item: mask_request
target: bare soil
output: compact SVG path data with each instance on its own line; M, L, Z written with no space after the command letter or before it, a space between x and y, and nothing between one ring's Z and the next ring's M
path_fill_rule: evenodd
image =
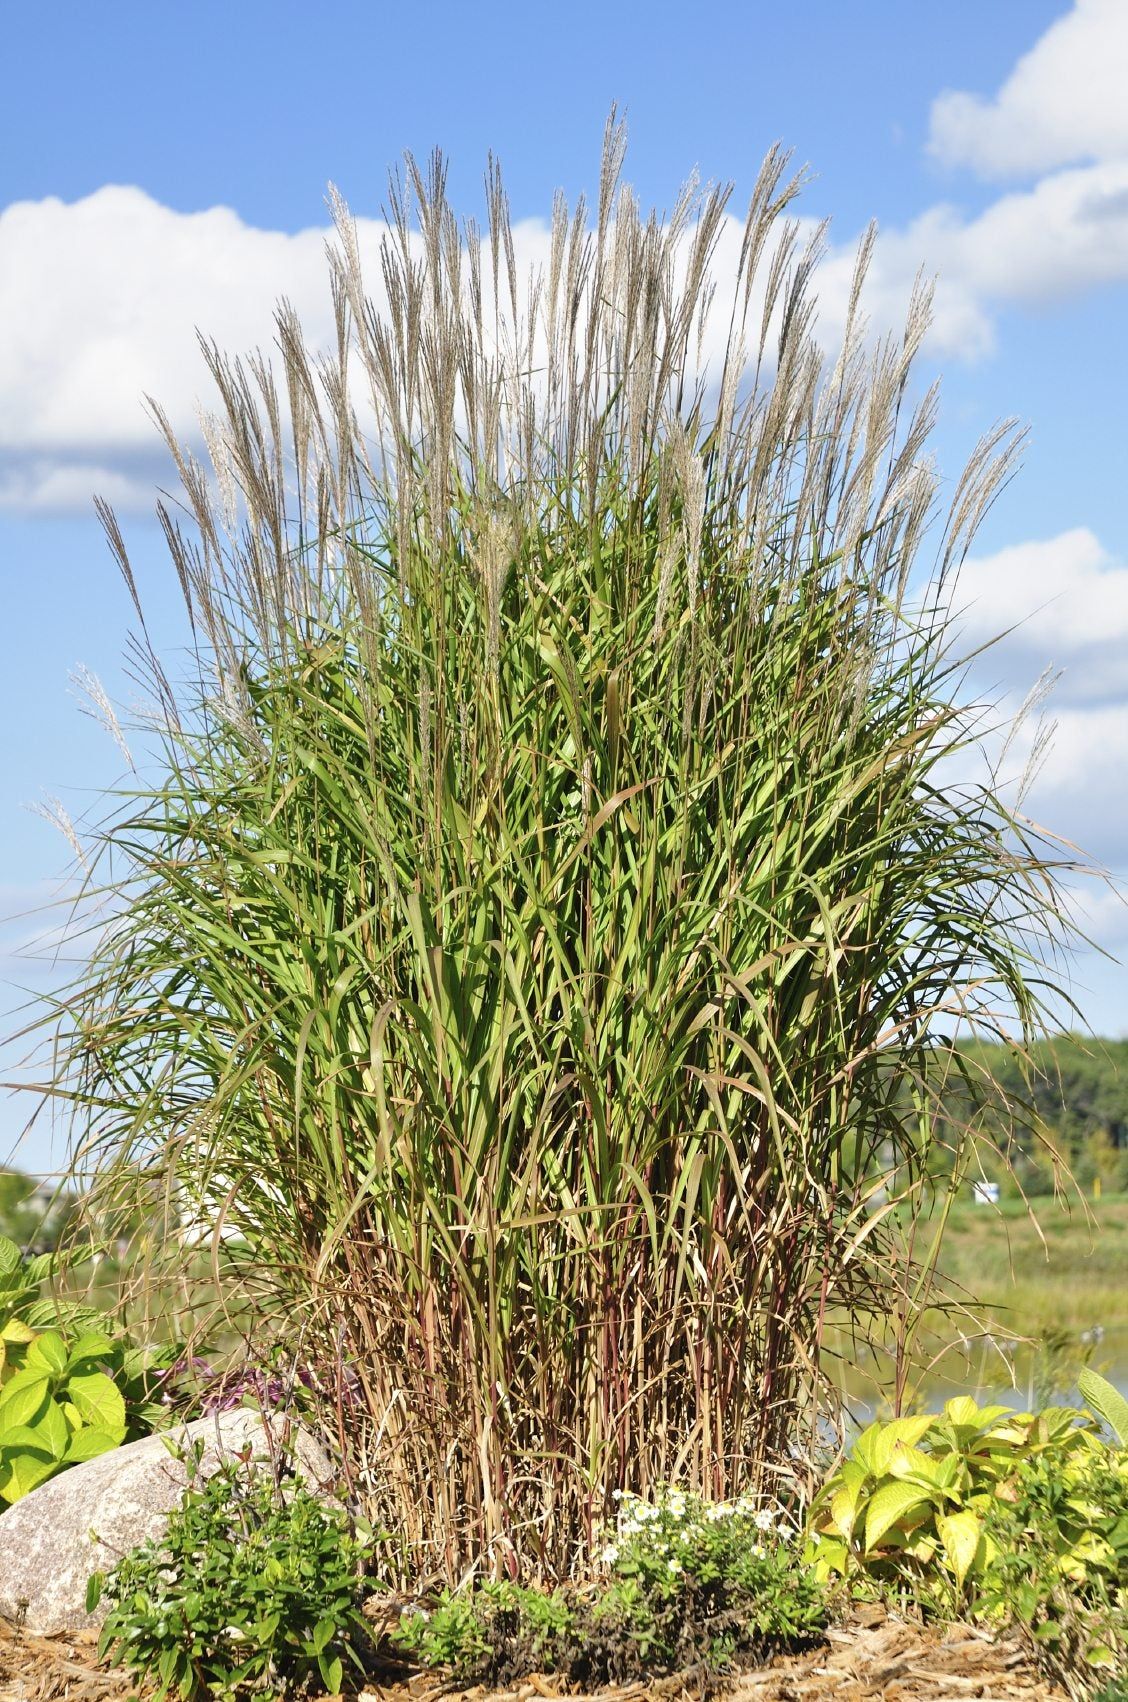
M966 1698L986 1702L1064 1702L1065 1693L1036 1675L1017 1643L987 1636L967 1626L923 1627L875 1612L864 1622L831 1631L824 1646L801 1656L781 1657L767 1667L745 1673L719 1687L715 1694L725 1702L960 1702ZM93 1633L65 1638L37 1639L0 1620L0 1702L123 1702L137 1691L125 1674L98 1665ZM426 1673L394 1684L368 1686L362 1702L531 1702L563 1695L551 1678L533 1678L507 1692L461 1691ZM596 1702L687 1702L701 1691L688 1676L600 1691Z

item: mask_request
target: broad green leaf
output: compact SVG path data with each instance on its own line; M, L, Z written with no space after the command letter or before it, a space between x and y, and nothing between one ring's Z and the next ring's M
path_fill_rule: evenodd
M1078 1390L1091 1410L1108 1425L1122 1447L1128 1447L1128 1401L1107 1379L1086 1367L1078 1376Z
M932 1415L919 1415L894 1420L883 1426L870 1451L874 1475L883 1476L889 1472L894 1450L903 1446L915 1446L935 1423Z
M116 1437L119 1442L126 1431L126 1415L123 1397L111 1377L104 1373L96 1372L71 1377L67 1384L67 1397L79 1411L85 1423Z
M969 1396L964 1395L949 1399L944 1405L944 1414L952 1424L961 1428L973 1427L978 1428L980 1424L980 1410L976 1402Z
M340 1693L343 1676L343 1663L339 1656L334 1657L329 1661L323 1653L317 1656L320 1674L328 1692L335 1696Z
M1015 1415L1014 1410L1004 1405L995 1404L979 1409L975 1422L982 1428L989 1431L1001 1420L1005 1420L1009 1423L1013 1422Z
M72 1344L67 1361L67 1370L74 1371L81 1365L91 1362L100 1363L110 1358L114 1351L114 1344L108 1336L97 1332L85 1332Z
M835 1530L848 1539L852 1533L858 1510L858 1490L844 1485L832 1497L830 1505L830 1516Z
M61 1336L56 1332L47 1332L40 1335L29 1345L25 1359L25 1366L39 1368L55 1378L65 1371L68 1357L66 1346Z
M903 1522L909 1514L929 1505L927 1493L914 1484L894 1481L880 1487L870 1500L866 1511L865 1532L865 1549L870 1553L894 1525Z
M852 1456L842 1462L836 1474L837 1480L844 1486L859 1489L869 1475L868 1468Z
M26 1345L36 1339L36 1332L25 1321L13 1318L8 1320L0 1331L0 1340L13 1345Z
M71 1436L64 1455L65 1463L70 1464L80 1463L99 1456L121 1446L121 1435L112 1434L92 1426L84 1425Z
M25 1368L16 1372L0 1391L0 1429L32 1422L42 1409L49 1397L50 1381L45 1373L35 1368Z
M943 1470L947 1459L940 1460L925 1453L919 1448L898 1442L892 1451L887 1470L890 1475L898 1479L913 1478L931 1487L943 1488Z
M70 1433L61 1407L55 1399L48 1399L42 1412L37 1418L33 1426L29 1427L39 1441L40 1445L46 1448L54 1459L60 1460L66 1452L70 1441Z
M849 1553L846 1543L840 1540L824 1536L819 1539L818 1543L812 1546L807 1557L809 1563L815 1567L816 1575L825 1580L832 1572L841 1575L847 1571L849 1560Z
M55 1475L59 1463L43 1450L29 1444L0 1449L0 1499L12 1504Z
M10 1276L20 1272L22 1265L22 1257L19 1245L4 1236L0 1236L0 1276Z
M958 1513L937 1516L936 1527L948 1562L956 1577L957 1584L961 1589L965 1579L975 1560L983 1533L983 1523L975 1513L966 1509Z
M853 1458L860 1462L867 1473L876 1474L876 1468L874 1464L874 1449L882 1433L882 1425L878 1422L872 1422L857 1438L852 1451Z

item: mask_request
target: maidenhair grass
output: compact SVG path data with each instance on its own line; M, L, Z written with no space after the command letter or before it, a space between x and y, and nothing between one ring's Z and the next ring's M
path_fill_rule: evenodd
M948 645L946 583L1016 450L1006 428L980 447L956 488L931 578L918 561L939 483L925 452L935 397L910 408L910 368L928 320L919 294L902 340L875 342L858 312L868 247L862 248L841 353L828 363L813 338L815 243L783 216L797 186L770 154L740 227L722 190L684 193L669 220L643 219L620 179L622 132L610 128L596 215L557 206L544 274L522 283L500 179L490 174L488 233L457 227L438 166L394 186L378 305L365 294L354 228L342 206L332 272L339 338L330 357L314 359L289 308L279 311L279 361L209 358L219 397L207 471L173 440L190 521L160 510L196 633L198 669L174 689L154 658L166 778L122 803L99 837L115 910L64 1010L59 1080L109 1188L135 1182L240 1241L263 1312L347 1366L339 1432L375 1524L392 1531L411 1564L456 1578L471 1564L566 1575L621 1491L676 1481L712 1498L751 1488L813 1441L827 1318L848 1313L858 1334L910 1323L931 1256L906 1260L903 1230L938 1163L932 1113L955 1027L1033 1034L1061 916L1053 853L989 786L951 780L973 733ZM728 328L710 378L699 382L698 343L721 314ZM710 267L722 240L740 254L720 305ZM960 1172L971 1130L942 1166Z

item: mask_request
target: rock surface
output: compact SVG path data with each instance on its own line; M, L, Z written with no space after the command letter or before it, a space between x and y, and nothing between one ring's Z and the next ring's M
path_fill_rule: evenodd
M188 1450L200 1438L205 1445L200 1469L205 1477L250 1442L254 1458L266 1461L283 1440L292 1449L296 1467L312 1490L327 1489L333 1475L328 1457L305 1429L248 1410L235 1410L176 1427L172 1432L148 1437L66 1470L0 1514L0 1615L42 1637L96 1626L105 1611L89 1615L84 1604L89 1574L110 1569L123 1552L164 1532L169 1511L179 1503L186 1481L186 1466L170 1454L165 1438Z

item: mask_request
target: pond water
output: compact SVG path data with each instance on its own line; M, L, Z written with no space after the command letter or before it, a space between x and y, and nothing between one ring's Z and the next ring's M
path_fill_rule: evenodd
M980 1405L999 1404L1023 1412L1049 1405L1082 1405L1076 1377L1086 1364L1106 1378L1128 1399L1128 1323L1072 1334L1062 1332L1049 1344L1031 1348L992 1338L948 1350L934 1370L912 1380L912 1410L938 1411L946 1400L960 1394L971 1395ZM867 1377L857 1368L848 1368L843 1380L847 1408L854 1422L863 1426L877 1416L889 1416L888 1390L892 1389L892 1365L886 1364Z

